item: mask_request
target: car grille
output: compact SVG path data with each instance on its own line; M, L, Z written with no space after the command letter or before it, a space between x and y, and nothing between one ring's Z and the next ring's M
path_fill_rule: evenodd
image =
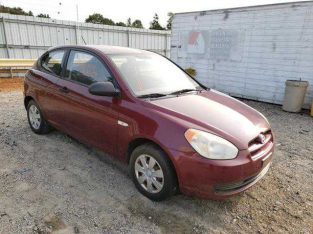
M256 160L265 155L272 149L273 145L273 136L271 131L270 130L263 133L262 133L257 137L250 142L249 145L248 149L253 160ZM262 143L262 138L260 135L263 135L263 141Z
M255 182L256 182L262 178L268 171L271 164L270 162L269 164L264 167L259 174L256 175L248 178L242 181L241 181L234 183L222 184L214 186L215 192L219 193L232 192L240 189L250 185Z

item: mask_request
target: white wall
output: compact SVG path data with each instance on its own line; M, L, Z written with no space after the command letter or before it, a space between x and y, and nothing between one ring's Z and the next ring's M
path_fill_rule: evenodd
M176 14L172 25L171 58L184 68L191 67L195 68L198 74L196 78L208 86L235 96L281 104L284 96L285 81L289 79L302 79L310 82L305 101L305 108L312 102L313 90L313 2L300 2L296 3L282 4L245 8Z
M169 56L170 44L170 31L165 31L141 29L86 23L78 23L71 21L66 21L42 18L26 16L13 15L0 13L0 58L36 58L49 48L53 46L83 44L92 44L115 45L151 50L167 56Z

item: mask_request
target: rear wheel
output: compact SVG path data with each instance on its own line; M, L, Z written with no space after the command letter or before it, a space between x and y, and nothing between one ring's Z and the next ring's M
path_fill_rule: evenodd
M27 115L29 124L33 132L34 132L37 134L44 134L50 132L51 128L44 118L39 108L39 107L35 101L31 100L28 104L27 107Z
M156 201L160 201L165 199L169 197L175 193L177 185L175 173L166 154L160 149L154 145L150 144L146 144L137 147L132 153L130 161L131 171L132 177L135 185L140 192L147 197L152 200Z

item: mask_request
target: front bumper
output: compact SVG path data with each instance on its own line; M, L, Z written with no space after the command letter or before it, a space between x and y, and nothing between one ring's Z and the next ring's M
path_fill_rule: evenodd
M210 160L202 157L196 153L192 152L188 153L184 153L179 151L171 150L171 153L174 159L174 164L177 174L181 192L185 194L204 198L215 199L223 199L240 193L247 189L259 181L268 172L273 156L274 147L272 147L266 154L256 160L252 159L249 150L244 150L240 151L237 157L231 160Z
M271 164L270 162L269 164L264 167L258 174L250 177L241 181L232 183L223 184L219 184L214 186L215 193L218 194L220 193L222 195L230 194L230 195L234 192L239 192L246 189L250 187L264 177L268 171Z

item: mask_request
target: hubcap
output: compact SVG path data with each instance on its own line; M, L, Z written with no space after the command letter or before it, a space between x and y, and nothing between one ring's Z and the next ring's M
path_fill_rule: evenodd
M136 160L135 165L135 172L137 180L142 187L147 191L151 193L157 193L161 191L164 185L164 177L163 172L159 164L153 157L149 155L144 154L139 156Z
M29 117L30 123L33 128L37 130L39 129L41 123L41 119L40 114L38 109L35 105L31 105L29 109Z

